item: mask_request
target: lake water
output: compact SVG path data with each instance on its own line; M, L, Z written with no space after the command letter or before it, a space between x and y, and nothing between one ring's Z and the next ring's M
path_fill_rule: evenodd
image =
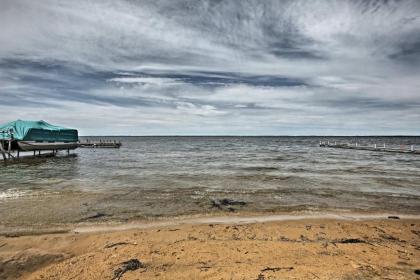
M275 212L336 210L355 211L409 213L420 214L420 155L334 149L318 147L319 141L357 142L369 144L405 145L412 144L420 146L420 137L195 137L100 137L104 139L121 141L124 145L119 149L77 149L74 156L43 159L0 167L0 229L63 224L79 222L118 221L225 212Z

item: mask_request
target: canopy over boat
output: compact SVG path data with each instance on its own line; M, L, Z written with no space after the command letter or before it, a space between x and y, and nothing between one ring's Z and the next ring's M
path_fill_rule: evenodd
M6 124L0 127L0 140L8 140L12 138L13 140L24 141L49 142L78 142L78 131L75 129L71 129L63 127L52 125L44 121L33 121L17 120Z

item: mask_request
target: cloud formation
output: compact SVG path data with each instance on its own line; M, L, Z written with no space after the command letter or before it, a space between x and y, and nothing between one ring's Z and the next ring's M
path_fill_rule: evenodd
M82 134L172 135L177 134L306 135L347 134L420 134L420 2L415 0L336 1L332 0L307 1L207 0L108 1L2 0L0 12L0 109L4 112L1 123L14 119L42 119L79 128Z

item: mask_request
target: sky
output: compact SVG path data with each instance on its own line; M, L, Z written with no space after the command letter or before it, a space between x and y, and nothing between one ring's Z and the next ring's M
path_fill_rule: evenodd
M151 1L97 0L0 0L0 124L17 119L41 120L78 129L80 135L420 135L420 0L363 1L211 0L155 0Z

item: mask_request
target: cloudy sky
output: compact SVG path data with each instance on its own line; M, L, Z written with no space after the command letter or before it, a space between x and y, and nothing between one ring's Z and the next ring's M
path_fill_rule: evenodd
M82 135L333 135L420 134L420 1L352 1L186 0L120 1L50 0L0 0L0 123L18 119L42 119L57 124L78 128Z

